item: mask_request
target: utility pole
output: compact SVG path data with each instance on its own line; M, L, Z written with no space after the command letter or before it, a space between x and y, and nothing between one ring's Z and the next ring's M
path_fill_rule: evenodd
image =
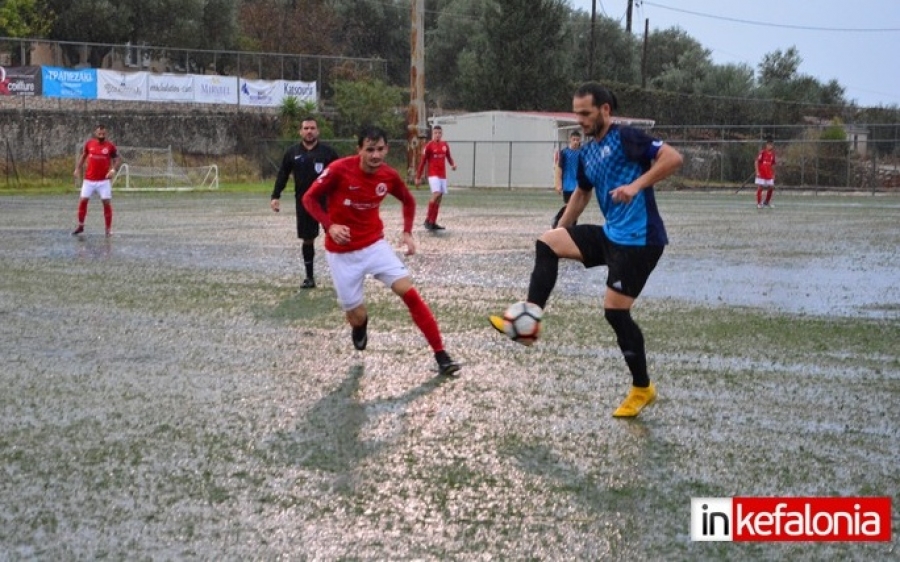
M642 49L641 68L641 85L642 89L646 89L647 67L648 44L649 36L649 18L645 18L645 23Z
M633 0L628 0L627 4L626 19L626 32L630 35L632 31L632 18L633 4Z
M407 117L407 181L411 183L414 181L416 167L418 163L420 138L424 139L426 135L425 87L424 64L424 0L411 0L411 31L410 40L411 52L410 75L410 100Z
M590 35L588 80L593 80L594 62L595 38L596 7L596 0L593 0L592 4L591 23Z

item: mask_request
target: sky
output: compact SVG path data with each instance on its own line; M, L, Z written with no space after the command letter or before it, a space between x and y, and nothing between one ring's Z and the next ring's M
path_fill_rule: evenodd
M845 98L864 106L900 106L900 0L634 0L632 31L642 37L646 19L651 30L679 27L709 50L714 64L747 64L755 70L766 54L796 46L802 61L799 74L812 76L824 84L835 79L845 90ZM597 13L621 21L624 28L628 0L596 0ZM568 0L571 6L590 14L594 0Z

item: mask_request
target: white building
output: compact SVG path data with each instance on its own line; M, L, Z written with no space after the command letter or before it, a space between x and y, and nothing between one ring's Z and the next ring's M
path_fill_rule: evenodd
M431 125L440 125L457 167L455 171L448 169L448 180L451 186L479 187L527 187L552 189L554 184L554 157L557 150L567 145L570 131L581 130L573 113L488 111L466 114L435 117L430 119ZM616 122L647 128L654 126L654 120L617 117Z

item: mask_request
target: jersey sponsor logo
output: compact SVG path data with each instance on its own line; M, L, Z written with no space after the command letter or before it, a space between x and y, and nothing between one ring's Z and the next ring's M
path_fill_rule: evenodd
M359 186L355 186L351 184L348 188L350 190L357 190L361 188Z
M381 197L385 196L387 192L387 188L386 184L382 183L379 183L376 187L376 196L377 194L380 198Z

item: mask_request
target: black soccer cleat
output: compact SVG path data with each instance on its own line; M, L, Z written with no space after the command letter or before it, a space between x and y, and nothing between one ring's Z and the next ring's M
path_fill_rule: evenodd
M426 220L425 222L424 220L423 227L427 230L434 230L434 223L430 223L432 222Z
M442 351L435 354L435 357L438 364L438 374L441 376L450 376L455 377L460 376L456 373L461 369L461 365L451 359L445 351Z
M301 285L302 290L303 289L311 289L316 287L316 284L313 278L305 278Z
M367 343L367 330L368 318L367 318L361 327L353 327L351 333L352 341L355 348L356 349L361 351L366 349Z
M445 227L435 222L433 223L431 223L431 230L445 230Z

